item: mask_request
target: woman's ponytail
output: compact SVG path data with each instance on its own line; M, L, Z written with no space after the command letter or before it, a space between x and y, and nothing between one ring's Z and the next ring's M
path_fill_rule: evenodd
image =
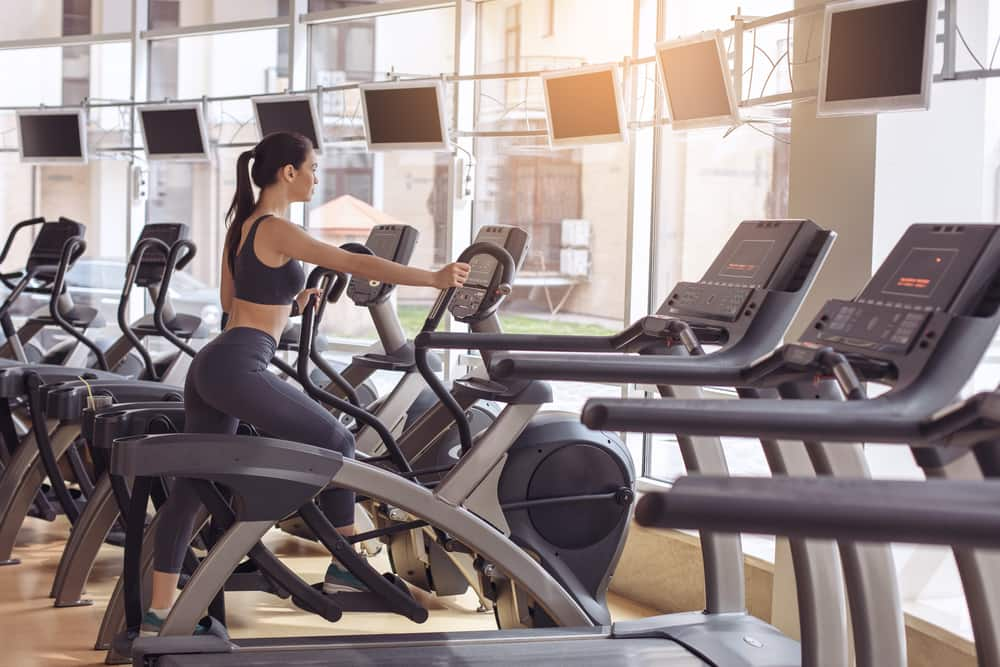
M237 161L237 188L230 207L226 215L226 221L229 227L226 237L225 251L231 272L235 275L235 261L242 234L243 225L257 205L253 192L253 184L262 190L277 181L279 170L286 165L292 165L297 169L301 168L313 146L311 141L300 134L289 132L277 132L266 135L253 149L241 153ZM252 158L254 167L249 167Z
M243 224L253 211L256 205L252 187L249 163L254 156L254 150L250 150L242 152L237 161L236 169L237 175L237 187L230 207L226 215L226 222L229 227L226 237L225 245L230 271L235 274L235 260L242 233Z

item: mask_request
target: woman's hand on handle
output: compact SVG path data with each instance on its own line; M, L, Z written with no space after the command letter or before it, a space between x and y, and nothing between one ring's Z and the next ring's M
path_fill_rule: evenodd
M434 286L440 289L445 289L463 286L469 276L471 266L463 262L453 262L443 267L434 273Z
M297 306L297 311L295 312L301 313L304 311L310 300L314 295L318 300L322 295L322 289L317 287L318 288L310 288L302 290L295 298L295 302Z

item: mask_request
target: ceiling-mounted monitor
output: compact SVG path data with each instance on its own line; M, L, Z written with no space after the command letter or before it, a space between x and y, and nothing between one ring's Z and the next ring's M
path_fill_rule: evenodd
M367 146L370 151L413 150L447 151L451 148L447 131L444 88L440 81L395 82L362 84L360 89Z
M726 50L720 33L716 31L703 33L692 37L661 42L656 45L656 54L660 79L663 85L667 108L672 127L679 130L706 127L735 125L739 123L738 104L739 97L734 89Z
M931 0L851 0L827 5L825 12L817 109L818 115L847 115L891 111L925 109L929 108L936 29L937 3Z
M317 153L322 153L322 128L313 95L281 95L277 96L256 97L252 99L259 132L260 139L274 132L285 131L295 132L304 136L311 141Z
M51 110L42 109L34 110L19 110L16 114L20 158L22 162L36 164L85 164L87 160L87 117L84 108Z
M617 65L603 65L556 72L547 72L541 75L545 98L547 126L550 146L554 147L591 144L624 142L626 138L621 88Z
M209 144L206 127L201 104L164 104L139 107L138 111L147 157L151 161L205 161L210 159Z

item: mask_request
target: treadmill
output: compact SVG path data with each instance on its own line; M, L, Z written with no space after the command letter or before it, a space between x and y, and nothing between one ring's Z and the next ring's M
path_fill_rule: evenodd
M782 385L783 395L807 400L701 401L590 400L581 417L591 427L656 432L811 439L821 437L830 444L863 441L911 445L914 459L929 479L925 482L839 480L835 478L754 480L711 477L679 479L670 491L647 494L637 509L637 520L645 525L705 528L840 539L847 535L873 542L925 542L952 545L969 607L979 664L1000 666L1000 553L971 549L975 545L994 545L990 518L983 511L996 488L1000 470L997 421L1000 395L988 392L954 405L956 396L978 365L1000 326L1000 227L993 225L912 225L856 299L828 301L797 344L788 345L741 370L736 381L758 386ZM816 391L818 377L850 401L808 400ZM866 397L863 382L885 383L892 389L874 399Z

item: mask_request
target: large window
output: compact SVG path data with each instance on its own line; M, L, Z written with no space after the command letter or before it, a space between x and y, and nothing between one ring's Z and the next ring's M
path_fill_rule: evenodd
M405 223L418 229L420 236L410 264L429 269L449 261L446 251L448 155L443 153L409 152L366 153L359 92L356 88L324 92L320 104L324 135L327 141L321 160L320 183L307 215L310 232L337 244L353 241L363 242L374 223ZM314 25L310 33L310 84L335 87L344 83L382 80L390 76L402 78L437 76L454 70L454 9L440 9L371 19ZM329 336L364 341L374 340L375 330L368 313L345 300L327 311L323 328ZM412 336L423 322L435 291L401 286L396 295L401 322ZM311 10L334 9L350 3L328 2L323 5L313 0ZM449 119L452 110L450 89L446 106Z
M150 222L184 222L190 226L199 253L188 270L202 285L218 287L219 264L225 232L224 217L236 187L235 166L239 153L256 143L258 136L252 106L248 99L212 101L206 105L206 119L212 158L210 162L184 163L155 162L149 165L148 217ZM149 84L152 98L192 99L203 96L237 96L281 91L287 88L287 75L279 75L280 52L284 28L154 41L151 46ZM202 315L212 325L218 325L220 307L214 302L205 304Z
M659 133L660 169L656 183L657 197L650 292L650 308L656 310L678 281L699 280L732 230L743 220L781 218L787 215L789 148L788 120L790 107L768 110L776 122L746 124L737 128L717 128L680 132L664 127ZM789 91L786 25L777 23L746 39L744 54L743 99ZM725 24L731 9L710 3L692 3L668 0L664 17L666 35L690 35ZM673 437L653 435L645 472L656 479L672 479L686 471ZM735 474L770 474L757 441L724 439L729 465ZM763 16L792 9L792 0L760 0L742 5L746 15ZM732 57L732 40L727 41Z

